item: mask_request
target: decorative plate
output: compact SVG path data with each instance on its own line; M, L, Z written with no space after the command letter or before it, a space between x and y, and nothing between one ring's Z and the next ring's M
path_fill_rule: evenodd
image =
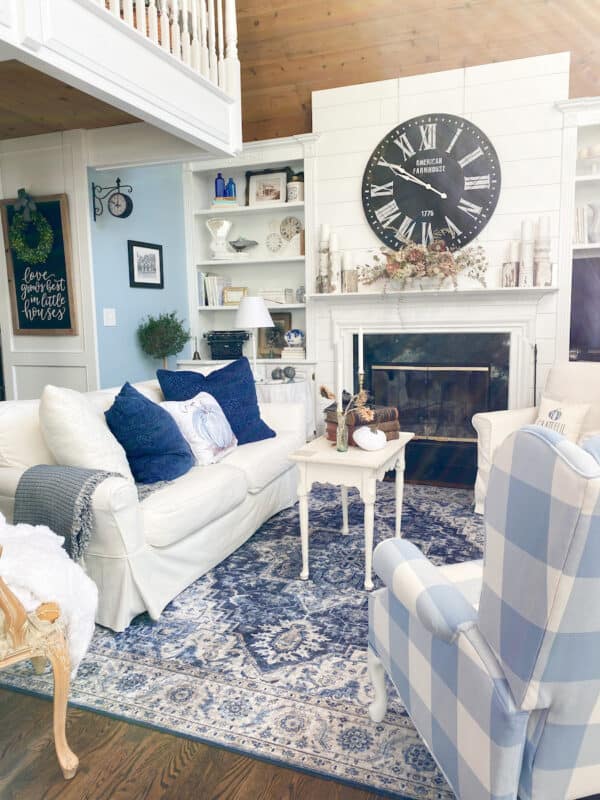
M266 246L268 251L274 254L279 252L282 249L284 242L281 235L278 233L269 233L266 238Z
M283 219L280 226L280 231L282 238L289 242L302 231L302 223L297 217L289 216Z

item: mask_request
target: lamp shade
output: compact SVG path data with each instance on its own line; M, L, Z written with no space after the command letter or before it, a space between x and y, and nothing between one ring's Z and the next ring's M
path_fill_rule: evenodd
M248 328L257 328L274 327L274 324L264 299L260 297L247 296L242 298L238 307L235 320L235 327L243 329Z

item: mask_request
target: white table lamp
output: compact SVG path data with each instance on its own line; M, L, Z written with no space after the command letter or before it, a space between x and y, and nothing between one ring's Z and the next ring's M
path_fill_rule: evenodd
M236 313L235 323L235 327L239 329L251 329L252 345L252 355L253 353L252 366L253 372L256 379L257 343L257 328L274 328L274 323L268 309L264 299L260 297L247 296L242 298Z

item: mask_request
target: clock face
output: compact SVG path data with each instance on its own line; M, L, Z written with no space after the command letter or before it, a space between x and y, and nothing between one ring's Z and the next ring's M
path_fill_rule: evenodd
M133 208L133 203L130 197L120 192L115 192L108 198L108 207L109 211L113 216L123 218L129 216Z
M479 128L461 117L440 113L412 118L393 129L376 147L365 169L362 186L363 207L369 224L379 238L391 249L397 250L409 243L430 244L436 235L442 237L451 249L460 248L476 237L487 224L497 204L501 183L499 159L491 142Z

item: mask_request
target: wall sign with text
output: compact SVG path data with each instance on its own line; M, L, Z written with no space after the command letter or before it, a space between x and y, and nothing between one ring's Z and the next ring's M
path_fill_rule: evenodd
M29 222L20 221L19 232L21 247L15 248L11 241L10 234L15 218L20 212L15 209L15 200L1 201L1 212L14 334L19 335L76 335L77 331L72 291L71 256L71 244L67 195L58 195L35 198L38 216ZM51 244L46 255L42 249L43 261L39 255L40 230ZM39 224L41 214L43 226ZM52 234L48 235L48 225Z

